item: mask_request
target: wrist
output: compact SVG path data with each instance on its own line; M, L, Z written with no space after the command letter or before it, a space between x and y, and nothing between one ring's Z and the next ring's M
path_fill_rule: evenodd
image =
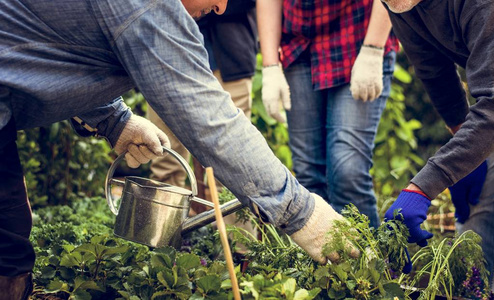
M370 44L363 44L362 47L366 47L368 48L380 50L384 50L384 47L380 46L378 46Z
M130 108L126 107L126 109L119 117L115 122L112 129L109 128L109 133L105 136L107 140L112 148L115 148L118 141L125 127L128 123L133 115L132 110L131 112Z
M406 188L401 191L405 192L409 192L419 194L423 196L429 200L431 200L430 197L425 194L419 187L412 183Z
M384 48L370 45L364 45L360 48L359 52L359 56L361 56L371 58L376 58L383 59L384 53Z
M264 65L263 63L263 69L275 67L279 67L281 65L278 63L274 63L272 64L268 64Z
M447 128L452 135L453 135L459 130L462 125L462 122L461 124L451 127L447 127Z

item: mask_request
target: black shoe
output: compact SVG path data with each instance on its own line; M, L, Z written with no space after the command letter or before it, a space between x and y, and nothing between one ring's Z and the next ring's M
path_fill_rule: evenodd
M0 276L0 300L27 300L31 294L33 290L32 273L26 273L14 277Z

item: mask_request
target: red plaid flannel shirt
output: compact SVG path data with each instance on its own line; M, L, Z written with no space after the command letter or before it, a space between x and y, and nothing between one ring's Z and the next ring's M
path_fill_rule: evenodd
M317 90L333 87L350 82L351 69L364 39L369 22L372 8L372 0L283 0L283 21L281 47L282 51L281 60L285 68L295 61L304 50L310 50L313 87ZM391 33L385 46L385 54L391 50L399 51L398 39Z

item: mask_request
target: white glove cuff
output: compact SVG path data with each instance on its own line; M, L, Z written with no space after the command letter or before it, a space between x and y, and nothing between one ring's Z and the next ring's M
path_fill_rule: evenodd
M370 45L363 45L360 50L359 55L361 55L373 57L383 57L384 55L384 48L374 46Z

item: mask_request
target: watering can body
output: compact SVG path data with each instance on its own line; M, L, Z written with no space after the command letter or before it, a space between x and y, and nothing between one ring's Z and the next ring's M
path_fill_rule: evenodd
M209 210L188 219L190 201L195 201L204 205L214 208L211 202L196 197L197 191L197 184L193 173L186 161L177 153L165 147L163 149L175 157L186 170L191 183L192 191L153 180L134 176L125 177L125 181L113 179L113 175L117 165L124 155L123 153L115 160L107 173L105 191L107 202L111 210L116 216L114 234L119 237L155 248L170 246L177 248L181 245L182 235L215 221L214 210ZM228 215L244 207L237 199L224 203L220 208L223 215ZM122 186L122 195L119 205L111 194L112 184Z

